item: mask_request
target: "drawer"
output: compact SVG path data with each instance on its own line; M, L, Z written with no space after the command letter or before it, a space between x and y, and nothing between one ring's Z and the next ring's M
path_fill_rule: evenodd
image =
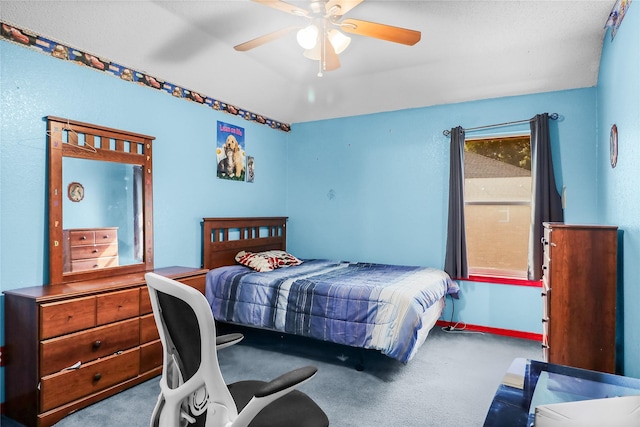
M60 372L42 378L40 386L40 411L44 412L120 383L138 375L140 363L140 348L136 348L128 351L91 362L77 369Z
M71 246L84 245L91 245L95 244L95 234L94 230L77 230L75 231L69 231L68 235L69 237L69 243Z
M156 326L155 319L153 314L149 314L144 316L140 317L140 343L145 343L150 341L159 340L159 334Z
M90 270L98 268L115 267L119 265L119 260L118 256L113 257L94 258L81 260L71 261L71 271L81 271Z
M117 243L101 244L78 246L71 247L71 261L75 260L95 258L106 257L114 257L118 256L118 247Z
M90 328L96 326L96 298L92 296L52 303L41 304L39 312L40 339L45 339Z
M40 344L40 376L48 375L69 367L78 362L86 363L99 358L135 347L139 345L139 320L135 318L112 324L43 341Z
M201 276L197 276L188 278L179 279L180 282L184 284L194 288L200 291L203 295L205 294L206 280L206 276L204 275L199 275Z
M113 228L109 229L95 229L95 243L98 244L115 243L117 247L118 238L117 233L117 228Z
M542 286L543 292L548 291L551 289L550 275L551 272L547 270L546 269L543 273L542 280Z
M544 321L544 318L543 320L543 325L542 323L543 329L542 327L543 333L542 332L543 341L542 339L543 345L543 349L544 347L544 345L548 345L549 341L549 323Z
M107 228L103 229L91 229L69 230L68 235L69 243L72 246L88 245L110 243L117 243L117 228Z
M112 292L100 295L96 297L96 325L102 325L129 318L139 315L139 288L135 288L116 292Z
M150 313L152 312L152 308L148 287L144 286L140 288L140 315Z
M153 369L159 368L162 366L163 358L163 351L161 341L157 340L149 343L144 344L140 346L140 373L143 374Z

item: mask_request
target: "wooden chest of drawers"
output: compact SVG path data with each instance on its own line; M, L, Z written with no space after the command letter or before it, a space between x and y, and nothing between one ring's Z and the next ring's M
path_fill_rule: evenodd
M618 230L615 226L571 225L559 223L544 223L544 233L543 300L543 357L545 362L611 373L616 373L616 304Z
M64 272L74 272L107 267L115 267L119 265L118 237L118 227L106 227L104 228L68 229L63 231L64 253Z
M5 386L6 390L6 415L28 426L51 426L69 413L161 374L162 350L143 273L136 273L107 278L21 289L5 292L6 348ZM204 292L206 270L181 267L169 267L154 272L173 278Z

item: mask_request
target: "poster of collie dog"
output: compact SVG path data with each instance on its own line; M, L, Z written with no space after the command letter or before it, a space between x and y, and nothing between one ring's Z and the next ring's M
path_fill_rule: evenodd
M217 131L217 144L216 149L217 171L217 177L221 179L240 181L245 181L246 162L244 133L244 129L234 125L218 122Z

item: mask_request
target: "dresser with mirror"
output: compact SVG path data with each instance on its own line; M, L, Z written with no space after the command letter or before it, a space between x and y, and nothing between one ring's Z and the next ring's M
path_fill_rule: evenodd
M49 243L49 284L5 291L5 414L26 426L50 426L72 412L161 374L162 351L144 278L145 272L152 271L180 281L204 292L206 269L186 267L154 268L153 247L153 190L152 144L154 137L56 117L47 117L49 225L47 239Z

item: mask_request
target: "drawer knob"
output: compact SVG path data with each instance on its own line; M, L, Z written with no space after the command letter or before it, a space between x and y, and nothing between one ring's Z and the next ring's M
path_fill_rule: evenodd
M108 239L109 237L109 235L107 234L103 236L104 239Z
M86 236L82 236L81 235L80 240L87 240L87 237Z
M96 373L93 378L94 382L98 382L101 378L101 373Z
M98 249L95 249L91 252L95 253L98 253Z
M96 349L97 349L101 346L101 342L100 340L96 340L93 344L93 348Z

